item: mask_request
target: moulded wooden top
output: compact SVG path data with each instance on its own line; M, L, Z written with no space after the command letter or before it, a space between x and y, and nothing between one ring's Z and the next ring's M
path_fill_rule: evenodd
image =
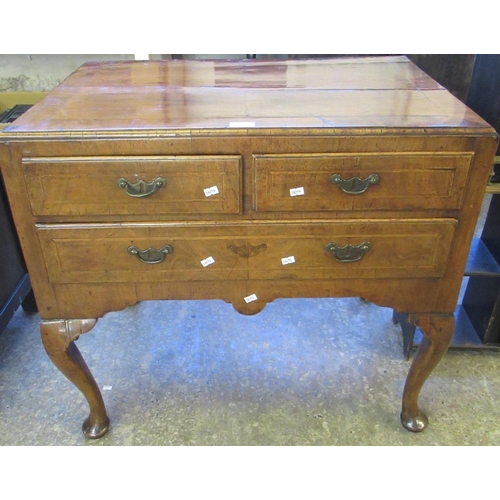
M445 129L450 133L455 129L469 129L474 133L494 133L489 125L404 56L275 61L246 60L236 61L145 61L95 62L86 63L37 104L6 129L7 134L41 134L51 136L78 133L108 134L146 131L188 133L196 131L207 132L259 133L271 129L331 132L351 128L366 129Z

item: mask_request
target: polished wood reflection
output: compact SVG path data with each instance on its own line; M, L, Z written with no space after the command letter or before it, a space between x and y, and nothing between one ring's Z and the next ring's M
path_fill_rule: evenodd
M377 127L484 127L482 120L405 57L385 57L284 61L157 61L141 62L131 61L87 63L74 73L29 112L7 128L7 132L97 131L163 129L227 129L240 122L251 122L255 128L292 127L296 128Z

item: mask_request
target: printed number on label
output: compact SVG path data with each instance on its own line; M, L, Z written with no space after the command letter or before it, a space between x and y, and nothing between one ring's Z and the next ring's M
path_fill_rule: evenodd
M201 261L200 261L203 267L206 267L214 263L215 261L212 256L211 258L211 256L207 258Z
M290 189L290 196L294 197L295 196L300 196L305 194L304 188L302 187L297 187L299 188L294 188Z
M206 197L212 196L220 193L217 186L213 186L209 188L205 188L204 191Z

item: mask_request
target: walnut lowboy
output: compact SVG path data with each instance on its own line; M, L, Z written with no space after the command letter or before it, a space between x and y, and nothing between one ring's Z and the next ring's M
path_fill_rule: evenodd
M40 313L43 344L54 364L79 388L89 403L90 413L82 428L88 438L98 438L108 431L109 421L101 394L74 341L94 326L98 317L144 300L181 299L223 299L242 314L255 314L276 298L317 297L361 297L409 316L422 330L425 335L410 369L403 393L401 420L406 429L417 432L426 428L427 418L417 404L422 385L446 351L454 332L454 313L472 236L497 144L495 131L404 57L266 62L157 61L153 62L87 63L0 135L0 163Z

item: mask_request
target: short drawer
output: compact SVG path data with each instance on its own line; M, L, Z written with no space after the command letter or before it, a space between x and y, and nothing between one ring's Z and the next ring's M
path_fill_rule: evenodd
M75 215L102 215L220 213L241 213L241 158L237 156L182 156L170 157L155 157L40 158L23 160L26 183L31 202L32 212L35 216L52 215L70 216Z
M72 227L64 225L39 225L38 230L50 281L54 283L115 282L148 282L190 280L295 279L405 278L442 277L446 270L456 224L455 219L374 220L367 222L356 220L339 220L325 223L292 221L284 223L226 223L213 226L199 223L167 224L76 225Z
M254 155L253 162L255 184L254 207L257 211L322 211L432 209L457 209L461 207L473 153L352 153L346 154L302 154L280 155Z

